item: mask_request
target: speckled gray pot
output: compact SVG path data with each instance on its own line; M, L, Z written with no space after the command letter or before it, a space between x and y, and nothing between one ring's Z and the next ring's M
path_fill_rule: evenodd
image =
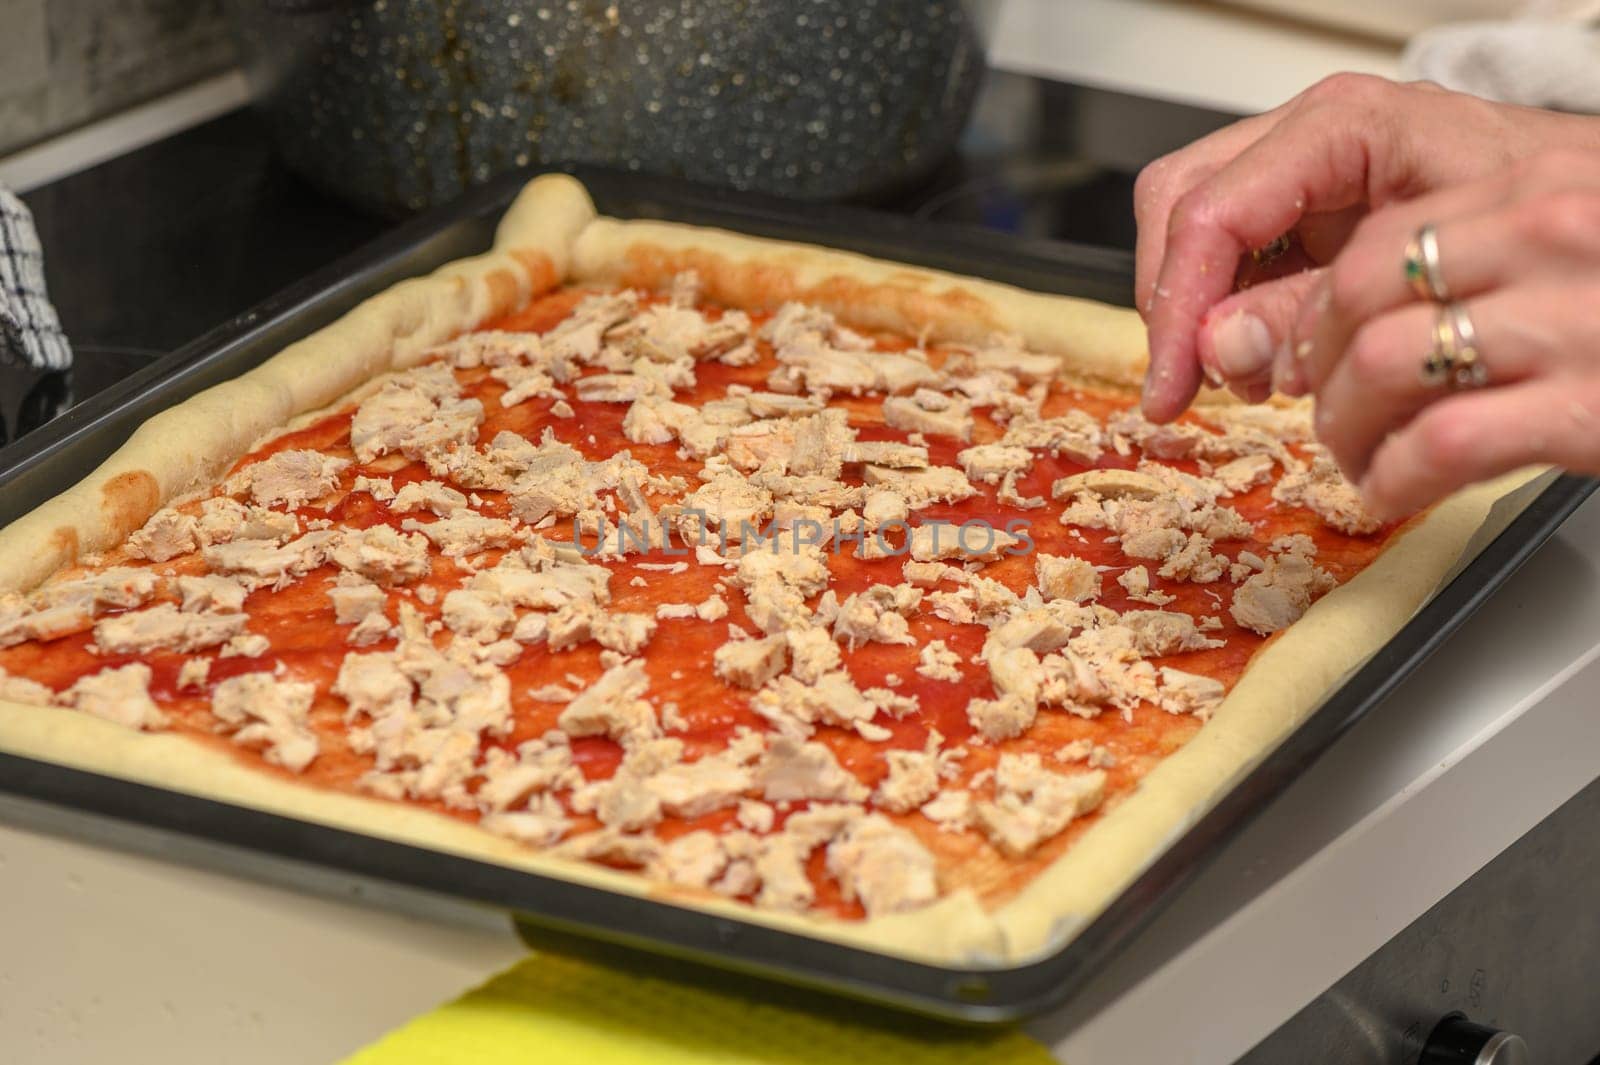
M865 196L925 172L951 149L967 116L981 71L981 52L959 0L363 0L228 0L248 74L288 163L320 184L372 208L406 211L449 199L500 171L531 164L596 163L811 199Z

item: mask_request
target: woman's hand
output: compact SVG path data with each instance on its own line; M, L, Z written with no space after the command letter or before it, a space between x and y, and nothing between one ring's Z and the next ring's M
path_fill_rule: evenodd
M1340 251L1355 224L1370 211L1454 184L1500 173L1543 149L1600 145L1600 124L1596 120L1492 103L1423 84L1400 84L1362 75L1341 75L1325 80L1276 110L1239 122L1148 166L1136 183L1138 305L1150 328L1151 364L1144 397L1145 414L1156 421L1170 420L1190 404L1204 375L1254 400L1270 391L1275 354L1283 350L1324 265ZM1236 291L1251 253L1291 234L1296 252L1278 264L1313 267Z
M1462 486L1533 463L1551 463L1582 472L1600 473L1600 152L1563 150L1540 154L1497 175L1447 189L1372 213L1356 229L1335 261L1313 281L1272 375L1282 392L1316 395L1316 432L1377 514L1398 518ZM1440 273L1450 298L1464 307L1477 338L1478 361L1488 375L1482 388L1462 390L1425 382L1420 372L1443 307L1419 299L1402 272L1408 242L1423 224L1436 226Z

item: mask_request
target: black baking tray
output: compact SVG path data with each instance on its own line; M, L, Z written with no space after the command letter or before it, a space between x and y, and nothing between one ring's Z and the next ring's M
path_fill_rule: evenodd
M1527 560L1596 486L1591 480L1564 475L1553 480L1385 646L1355 672L1280 746L1144 871L1109 907L1057 953L1012 968L946 967L918 963L651 900L625 895L12 755L0 754L0 791L341 872L497 907L559 936L589 937L948 1018L989 1023L1037 1014L1070 998L1176 896L1218 851L1346 730L1381 701ZM0 527L84 476L153 413L250 368L389 285L490 246L495 223L532 172L490 183L456 203L419 218L110 388L0 452ZM712 225L773 238L801 240L1046 291L1129 304L1133 262L1125 253L935 225L851 208L791 204L659 179L580 168L576 172L604 214Z

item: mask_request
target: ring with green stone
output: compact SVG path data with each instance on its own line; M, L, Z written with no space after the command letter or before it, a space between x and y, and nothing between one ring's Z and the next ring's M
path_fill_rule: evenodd
M1405 247L1404 274L1407 282L1421 300L1441 303L1448 302L1449 296L1442 274L1436 228L1431 222L1420 227Z

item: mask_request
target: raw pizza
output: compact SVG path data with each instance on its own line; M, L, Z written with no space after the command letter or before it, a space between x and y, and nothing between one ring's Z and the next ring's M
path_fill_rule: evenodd
M688 904L720 905L842 927L935 914L958 953L1018 955L1039 945L1001 920L1047 872L1121 823L1140 852L1093 889L1105 898L1176 824L1141 796L1164 761L1226 723L1229 695L1310 608L1384 556L1397 530L1372 520L1311 435L1305 408L1209 404L1170 427L1144 422L1131 392L1074 365L1068 312L1062 350L980 318L959 329L873 315L870 292L776 284L729 280L732 252L690 244L581 276L556 253L526 268L518 291L347 395L264 437L199 486L149 503L137 526L0 600L0 748L25 713L104 719L137 736L164 735L304 798L356 796L380 823L383 807L410 807L559 869L584 868ZM1259 757L1262 714L1279 732L1310 706L1290 685L1221 740ZM1090 907L1033 920L1050 929Z

